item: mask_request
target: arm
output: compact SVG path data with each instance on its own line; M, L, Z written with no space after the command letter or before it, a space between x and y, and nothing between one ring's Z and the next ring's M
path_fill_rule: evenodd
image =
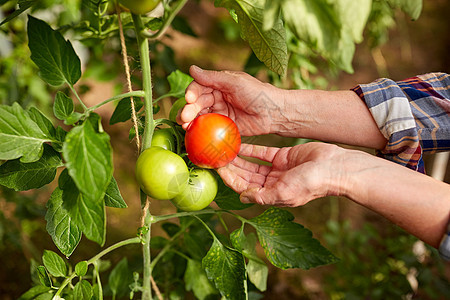
M260 159L270 162L272 166L263 166L249 162L241 158L237 158L229 165L218 170L225 183L241 194L241 202L252 202L264 205L287 206L293 207L303 205L314 199L329 195L344 196L376 212L432 246L437 248L446 228L450 211L450 185L381 158L359 151L345 149L325 143L308 143L294 147L280 148L249 145L243 145L240 155Z

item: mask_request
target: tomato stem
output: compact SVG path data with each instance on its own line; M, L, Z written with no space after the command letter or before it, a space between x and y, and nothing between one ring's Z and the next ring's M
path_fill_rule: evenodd
M142 147L141 151L143 151L150 147L155 124L154 125L153 114L152 91L152 84L151 71L150 56L149 43L147 39L142 37L140 33L144 29L144 25L142 20L139 15L132 14L134 24L138 42L141 64L144 95L145 119L145 126Z
M176 16L179 12L184 6L187 2L189 0L180 0L174 8L170 13L170 14L167 18L166 17L162 26L157 32L153 33L151 33L144 29L139 33L144 37L148 39L153 40L160 38L166 31L169 27Z
M114 101L119 100L130 97L143 97L145 96L145 92L143 91L134 91L132 92L131 92L120 94L105 100L102 102L93 106L88 108L87 111L88 113L95 110L104 105L110 102Z

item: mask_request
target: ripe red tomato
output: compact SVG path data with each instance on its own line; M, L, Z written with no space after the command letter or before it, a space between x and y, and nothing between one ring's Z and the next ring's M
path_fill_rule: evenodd
M208 206L214 199L217 193L218 189L218 184L216 179L211 171L206 169L195 169L191 171L189 182L186 183L185 187L181 192L171 200L175 205L178 209L185 211L196 211L201 210Z
M186 131L185 140L186 151L190 160L196 165L202 168L217 168L225 166L235 158L240 150L241 140L239 131L235 123L229 117L216 113L211 113L202 115L193 120Z

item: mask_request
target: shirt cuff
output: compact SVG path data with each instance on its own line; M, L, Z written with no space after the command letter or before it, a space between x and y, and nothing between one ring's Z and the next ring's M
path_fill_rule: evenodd
M396 82L386 78L382 78L369 84L362 84L357 86L352 89L364 101L383 135L389 141L383 150L377 151L377 155L417 171L424 173L424 165L422 157L422 148L420 144L417 126L408 99Z

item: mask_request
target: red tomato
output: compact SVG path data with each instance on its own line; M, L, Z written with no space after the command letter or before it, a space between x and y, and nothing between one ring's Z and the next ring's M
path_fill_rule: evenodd
M225 166L235 158L239 151L241 143L241 139L239 131L235 123L229 117L216 113L211 113L202 115L193 120L186 131L185 140L186 151L190 160L196 165L202 168L217 168Z

